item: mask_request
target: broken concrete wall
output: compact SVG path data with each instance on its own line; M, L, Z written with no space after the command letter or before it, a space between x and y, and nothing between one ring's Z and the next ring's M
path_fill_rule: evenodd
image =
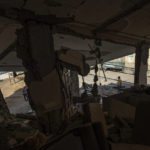
M30 53L34 61L37 68L37 70L41 78L45 76L53 70L55 66L55 59L54 46L53 39L50 28L48 25L33 23L35 22L32 22L28 24L28 30L30 46Z
M27 77L28 82L35 80L41 80L42 78L43 77L52 71L55 67L55 54L53 44L53 38L51 34L51 30L50 30L49 26L38 23L33 22L29 22L31 23L26 24L24 28L20 30L17 31L18 39L17 52L17 56L21 58L23 60L23 64L27 70L27 74L26 74L28 78Z
M36 111L38 118L43 130L48 133L52 132L52 128L58 128L60 121L61 123L62 114L60 113L63 106L63 98L62 89L60 84L59 77L57 70L55 69L56 65L55 62L56 58L55 57L53 38L51 32L50 27L41 23L32 22L28 22L23 29L18 31L18 46L17 50L18 56L19 57L23 60L24 65L27 70L25 80L27 85L29 89L29 95L31 107ZM55 121L58 123L57 125L52 123L56 122ZM58 109L58 114L57 112Z

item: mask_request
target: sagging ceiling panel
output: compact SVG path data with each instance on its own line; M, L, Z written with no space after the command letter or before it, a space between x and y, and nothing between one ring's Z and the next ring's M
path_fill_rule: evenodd
M12 3L12 0L0 0L0 41L1 43L0 48L0 52L3 52L11 44L15 41L16 37L15 33L17 28L18 29L22 27L22 22L18 18L18 16L21 12L21 17L23 18L25 14L31 12L37 17L45 17L52 22L54 18L53 19L52 15L58 18L62 18L61 23L52 25L52 31L54 28L54 33L58 33L83 39L87 40L81 40L81 44L79 44L80 49L78 48L79 51L83 52L88 57L89 57L87 53L88 49L87 43L95 39L100 39L103 41L108 41L107 45L112 45L108 43L110 42L128 45L136 46L139 42L144 41L149 44L150 42L150 20L149 22L150 14L150 0L87 0L25 0L14 0ZM111 46L111 48L102 48L103 57L105 61L109 60L115 56L117 57L121 57L121 55L126 55L135 51L131 48L127 47L127 48L120 47L117 51L115 46ZM61 46L65 45L66 47L70 47L70 42L68 38L64 38L67 40L63 40L63 44ZM73 21L63 22L63 18L72 18ZM76 44L70 48L77 50ZM84 49L83 48L84 42L86 45ZM117 53L119 55L113 55Z
M16 0L12 2L11 0L0 0L0 10L11 11L8 9L16 8L20 10L24 10L33 12L38 15L54 15L57 17L66 17L64 18L71 17L75 19L69 23L62 23L61 26L65 27L85 36L89 36L92 38L96 37L105 40L109 40L126 44L135 45L142 40L150 42L149 36L150 28L149 24L150 4L150 0L91 0L60 0L25 0L27 1L21 0ZM8 16L13 18L15 14ZM8 14L10 13L5 13Z

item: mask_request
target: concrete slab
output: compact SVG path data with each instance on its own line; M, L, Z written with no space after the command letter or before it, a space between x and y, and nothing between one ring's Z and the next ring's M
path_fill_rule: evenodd
M120 101L116 100L112 100L110 106L110 115L115 116L116 116L127 119L135 120L136 107L135 109L135 107Z
M104 113L102 111L101 105L96 103L90 103L89 106L90 113L91 115L91 119L92 123L94 123L101 122L103 126L104 130L104 133L107 138L108 134L107 127L106 125L106 121L104 115Z

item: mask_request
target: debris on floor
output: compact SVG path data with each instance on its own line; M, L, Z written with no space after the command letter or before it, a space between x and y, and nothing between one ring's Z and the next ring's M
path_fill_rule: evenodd
M114 95L103 99L104 105L103 109L105 113L105 117L108 130L108 139L112 144L113 142L113 148L111 149L118 150L128 149L131 150L137 150L150 149L150 147L148 147L150 142L149 138L150 132L149 128L150 124L150 122L148 118L150 117L150 109L149 111L150 103L150 96L149 91L150 89L147 87L143 87L139 86L141 87L130 88L132 89L125 90L125 92L120 94ZM119 144L122 143L124 144Z
M37 123L36 122L35 120L34 122L29 120L24 119L20 119L16 118L13 116L9 120L2 123L1 122L0 129L0 135L1 133L0 140L0 149L6 150L12 148L13 148L19 145L26 139L33 136L37 132L39 132Z
M47 138L44 134L38 131L36 133L31 136L27 137L22 141L24 142L20 142L22 143L16 146L17 147L10 149L13 150L32 150L30 149L35 150L39 150L42 146L46 144Z
M4 99L2 94L0 90L0 136L0 149L3 150L10 150L8 149L17 150L29 150L29 149L36 150L41 147L46 141L46 136L41 133L40 133L37 120L36 121L35 117L27 115L12 115L10 114ZM38 148L35 148L35 146L38 147ZM27 149L27 147L31 147L29 148ZM19 146L19 149L18 148Z
M121 143L119 142L126 143L131 143L133 142L132 137L134 123L129 120L126 120L118 117L112 118L110 116L108 117L107 115L106 119L108 128L108 140L115 143Z
M82 110L82 115L80 112L72 118L63 124L63 127L59 131L57 135L53 136L49 136L44 134L45 133L40 132L40 128L37 119L33 113L29 114L22 114L10 115L6 104L4 103L4 99L0 101L0 107L3 109L0 109L0 134L2 135L0 138L0 149L7 150L39 150L40 148L49 144L48 149L55 149L60 146L57 143L58 138L60 143L66 148L65 139L69 136L76 140L72 143L76 143L76 147L74 147L74 150L82 149L82 147L95 147L95 149L110 150L110 145L113 150L121 150L125 149L134 150L146 150L150 149L149 144L149 122L144 129L146 122L143 123L141 114L145 117L149 117L149 111L147 103L147 111L142 108L145 108L145 100L143 105L139 108L137 104L141 104L141 101L137 97L133 98L139 100L136 102L131 104L131 98L125 101L124 100L124 94L132 97L132 99L135 95L133 89L132 89L120 95L120 94L104 99L104 104L109 98L109 109L103 108L101 104L91 102L87 103L89 114L90 119L85 121L82 117L84 116L85 110ZM143 92L146 96L146 101L148 101L147 94ZM140 138L140 135L144 139L143 142ZM91 139L94 143L90 143ZM97 141L93 141L93 137L95 140ZM54 142L55 144L50 144ZM117 97L116 99L113 97Z

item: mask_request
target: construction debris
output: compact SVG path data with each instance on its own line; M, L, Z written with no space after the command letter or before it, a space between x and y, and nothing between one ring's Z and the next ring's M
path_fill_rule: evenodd
M37 131L35 134L29 137L25 138L23 142L15 147L15 148L10 149L12 150L32 150L30 149L35 150L39 150L42 146L46 144L47 138L43 133Z
M91 97L87 97L92 99L85 105L89 107L88 108L89 114L87 114L84 109L82 114L78 113L78 116L74 114L74 121L70 120L64 122L62 127L59 131L54 137L52 134L50 138L41 132L37 119L34 115L22 114L17 114L14 116L10 115L6 104L4 99L0 101L0 116L2 118L0 121L1 125L0 130L1 137L0 138L0 149L13 150L37 150L46 145L48 140L51 141L50 143L57 141L58 138L55 139L55 136L66 134L77 132L77 135L81 138L71 137L76 140L78 147L73 149L82 149L82 146L88 150L95 149L110 150L108 142L111 143L112 150L122 150L125 148L131 150L137 150L144 149L148 150L148 147L144 145L149 145L149 123L145 127L146 121L143 125L143 121L139 120L144 117L140 115L143 114L147 119L149 112L147 103L146 102L147 107L147 111L145 111L146 106L141 105L140 109L132 104L122 101L119 97L116 101L114 98L110 100L109 107L110 108L107 112L103 112L101 104L95 103L91 103L93 98ZM55 130L57 130L57 120L51 117L56 113L56 119L59 111L55 112L53 111L53 115L49 113L49 119L53 119L51 126ZM60 142L65 146L65 138L62 136ZM90 120L83 120L85 113L85 117L89 115ZM57 149L57 143L54 147L50 144L49 147L53 147L53 149ZM41 122L47 122L46 117L44 121L42 116ZM144 140L139 139L139 134ZM144 129L141 131L141 124ZM134 145L137 144L142 144L145 146L139 145ZM110 99L110 97L107 98Z
M132 123L131 120L127 120L117 117L114 118L110 116L107 116L106 119L107 124L108 128L108 140L115 143L121 143L119 142L127 143L131 143L133 142L132 138L133 134L133 126L134 122L133 124L134 120Z
M30 115L23 114L17 115L12 115L10 114L6 103L0 90L0 136L0 149L3 150L31 150L29 149L35 150L39 149L46 141L46 136L39 132L39 128L38 123L35 117ZM42 142L43 140L44 142ZM21 118L23 119L20 119Z
M133 150L150 149L150 139L149 141L150 129L149 131L150 121L146 118L150 118L150 110L149 112L150 103L149 99L150 97L149 92L149 88L143 87L137 87L128 90L121 94L115 95L104 99L104 110L108 112L109 113L105 113L105 116L108 129L108 139L111 143L112 142L117 144L112 144L112 149L117 150L122 150L126 149ZM118 144L120 143L125 143L123 144ZM139 145L134 145L136 144L141 144Z
M12 116L11 119L0 124L0 135L1 133L0 140L0 149L5 150L9 150L7 149L13 148L19 145L27 138L34 135L37 131L38 133L38 128L36 127L39 127L34 125L36 124L31 123L31 121L30 120L18 119L14 118L14 116Z

